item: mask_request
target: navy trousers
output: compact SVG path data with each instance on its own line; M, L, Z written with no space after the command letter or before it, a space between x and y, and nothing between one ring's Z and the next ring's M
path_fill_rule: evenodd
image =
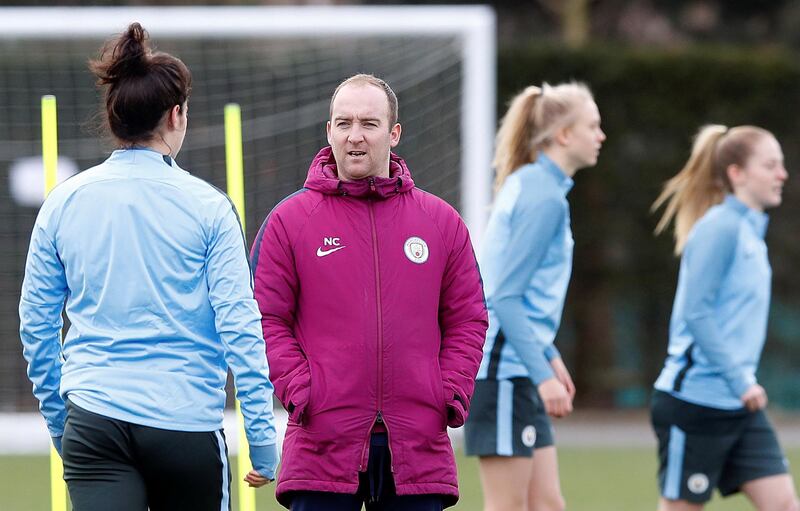
M400 496L396 495L391 469L391 461L387 433L372 433L367 471L359 474L359 489L355 495L326 492L297 492L292 494L290 511L360 511L363 504L367 511L443 511L443 498L439 495L412 495Z

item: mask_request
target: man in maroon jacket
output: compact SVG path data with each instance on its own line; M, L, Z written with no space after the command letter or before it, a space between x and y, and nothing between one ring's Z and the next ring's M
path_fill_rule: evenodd
M435 511L456 503L458 496L456 465L446 426L460 427L466 419L488 322L480 277L466 227L455 210L442 200L415 187L405 162L390 151L401 138L396 95L385 82L371 75L355 75L339 85L333 95L327 131L329 146L321 150L312 162L304 188L279 203L266 218L252 251L255 285L275 393L290 413L276 498L291 510L359 511L365 501L369 510Z

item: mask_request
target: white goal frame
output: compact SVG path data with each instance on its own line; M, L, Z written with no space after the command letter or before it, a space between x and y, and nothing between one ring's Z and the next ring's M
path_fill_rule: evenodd
M454 36L460 44L462 61L461 120L461 213L477 246L485 229L491 198L491 164L495 126L496 78L496 63L495 14L491 8L483 6L259 6L255 7L26 7L0 8L0 39L48 39L76 37L97 37L105 39L122 30L132 21L140 21L154 37L187 38L200 36L208 38L345 36L406 35L437 35Z

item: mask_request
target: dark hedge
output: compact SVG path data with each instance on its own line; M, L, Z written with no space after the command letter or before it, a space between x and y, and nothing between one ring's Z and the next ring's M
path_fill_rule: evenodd
M663 182L677 172L688 157L692 136L703 123L757 124L774 132L782 144L790 176L782 207L772 212L767 238L773 270L773 302L769 334L759 374L773 401L787 407L800 408L800 316L800 277L794 268L800 259L800 186L791 175L799 160L800 125L795 112L800 102L800 63L795 55L776 49L745 50L708 47L665 51L602 46L573 51L546 45L500 47L498 62L498 117L504 113L508 100L525 85L576 79L588 83L596 96L607 138L597 167L580 171L570 198L575 239L575 265L562 329L557 340L578 384L580 400L589 405L644 405L666 353L668 325L679 260L672 256L671 234L654 237L652 233L658 217L648 211Z

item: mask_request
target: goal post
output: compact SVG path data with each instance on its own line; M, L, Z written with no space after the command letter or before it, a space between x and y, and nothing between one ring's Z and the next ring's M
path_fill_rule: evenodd
M0 7L0 167L10 178L0 181L0 291L0 356L0 410L31 411L37 409L19 352L17 305L25 258L42 188L40 97L50 93L58 98L58 178L101 163L114 146L100 141L91 127L100 107L100 97L86 63L97 54L102 43L137 20L148 30L157 49L177 55L193 73L193 88L189 105L189 129L177 160L182 167L222 189L226 187L225 128L221 113L228 103L241 105L242 189L247 208L243 218L248 241L252 241L265 215L277 202L303 185L309 163L319 148L327 145L325 130L331 93L343 79L360 72L372 73L386 80L398 94L403 136L396 152L407 160L417 185L443 198L459 210L477 244L482 237L491 197L491 162L495 124L496 80L495 15L485 6L413 7L333 6L265 7ZM33 199L19 191L36 185Z
M7 170L9 180L0 180L0 236L4 241L0 258L0 300L0 410L34 410L36 406L19 352L17 304L23 264L36 211L36 200L18 198L19 190L36 185L35 197L41 197L42 175L39 105L42 94L59 97L57 127L59 138L58 178L100 163L113 148L113 144L100 142L90 126L100 107L100 98L85 62L96 55L102 43L137 20L148 30L157 49L175 54L184 61L193 73L193 89L189 105L189 129L177 162L192 173L222 188L226 188L226 141L222 110L231 102L241 106L242 190L248 208L242 219L250 242L269 209L285 196L302 186L308 165L318 149L326 145L325 130L330 96L338 82L358 72L372 73L386 80L398 94L403 135L397 151L409 164L416 184L448 201L460 211L476 244L481 240L491 196L491 161L495 123L496 81L495 15L486 6L329 6L265 7L0 7L0 169Z
M167 39L204 39L212 41L250 38L267 39L350 38L368 42L370 37L403 37L426 38L450 37L459 48L462 75L460 97L460 194L458 206L475 242L480 240L486 221L491 195L491 158L495 124L496 66L495 16L491 8L484 6L338 6L266 7L163 7L85 8L53 7L0 9L0 39L36 39L40 40L93 39L103 40L119 32L132 21L139 21L157 42ZM404 105L401 101L401 123Z

